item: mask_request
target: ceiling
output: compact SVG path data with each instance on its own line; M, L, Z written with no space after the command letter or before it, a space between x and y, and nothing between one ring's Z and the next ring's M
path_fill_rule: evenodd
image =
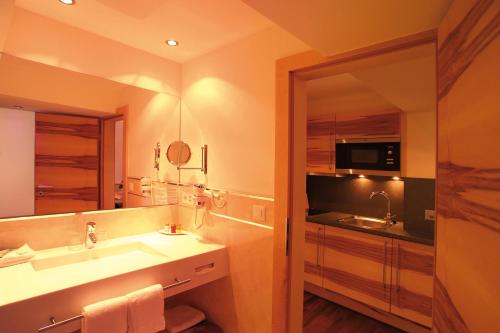
M80 0L73 6L64 5L56 0L16 0L16 6L64 23L170 60L182 63L235 41L270 27L273 23L257 12L239 0ZM179 47L169 47L163 42L167 39L175 39L179 41Z
M388 107L396 107L405 112L431 112L436 110L436 74L434 44L429 44L411 49L411 53L402 55L398 60L388 55L379 58L391 58L390 62L379 59L370 66L364 66L357 68L350 68L349 71L307 81L307 91L308 99L313 100L328 99L331 106L348 110L353 109L355 105L366 107L370 106L378 109L385 104Z
M390 101L376 92L360 80L350 73L344 73L324 78L307 81L308 114L321 114L334 112L356 112L362 111L367 112L374 111L387 110L397 108Z
M278 25L313 48L327 55L336 54L437 27L448 8L452 0L300 0L77 0L76 5L70 6L61 4L58 0L15 0L16 6L61 22L167 59L182 63L273 26ZM181 44L176 47L169 47L163 42L169 38L178 40Z
M257 10L274 22L313 48L326 55L332 55L348 51L411 34L436 28L453 0L310 0L241 0Z

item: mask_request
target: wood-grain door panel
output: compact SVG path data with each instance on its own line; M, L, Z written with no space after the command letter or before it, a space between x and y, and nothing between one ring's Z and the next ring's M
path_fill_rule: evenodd
M434 269L434 247L398 240L394 240L394 252L392 264L392 281L391 312L395 314L431 328L432 322L433 271Z
M438 43L438 131L436 230L436 264L434 285L433 332L450 333L500 332L500 261L497 256L500 251L500 101L498 93L500 84L500 2L493 0L453 1L439 26Z
M324 252L323 242L325 229L325 225L307 222L305 224L305 237L304 260L304 281L322 287L323 285L323 250Z
M370 235L355 231L325 226L323 282L324 288L338 293L369 305L386 311L390 310L391 259L392 239Z
M99 170L99 160L100 124L98 119L94 118L64 115L37 113L35 117L35 126L36 130L35 139L35 215L95 210L99 208L99 194L98 190Z

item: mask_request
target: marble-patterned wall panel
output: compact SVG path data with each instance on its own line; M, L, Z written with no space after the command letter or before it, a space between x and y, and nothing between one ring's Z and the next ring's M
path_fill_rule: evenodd
M500 326L500 289L498 284L500 273L500 262L497 255L500 250L500 140L500 100L498 94L500 83L500 38L500 2L493 0L455 0L439 28L438 36L438 161L437 184L436 275L434 287L434 309L433 324L435 332L444 333L488 332L497 331Z

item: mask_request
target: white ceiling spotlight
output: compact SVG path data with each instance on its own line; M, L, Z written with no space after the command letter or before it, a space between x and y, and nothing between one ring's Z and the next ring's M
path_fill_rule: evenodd
M76 2L76 0L60 0L58 1L66 5L74 5Z
M177 40L169 39L165 41L166 44L170 46L178 46L179 44L179 42Z

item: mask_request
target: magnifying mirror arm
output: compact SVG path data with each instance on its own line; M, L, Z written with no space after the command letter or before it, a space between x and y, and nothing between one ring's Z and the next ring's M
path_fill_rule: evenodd
M160 166L160 161L161 151L160 144L158 141L154 150L155 150L154 168L158 170L159 172Z
M178 170L199 170L205 174L207 174L208 161L208 157L207 155L208 151L208 147L209 146L205 145L201 147L202 161L202 166L200 167L182 167L178 166L177 169Z

